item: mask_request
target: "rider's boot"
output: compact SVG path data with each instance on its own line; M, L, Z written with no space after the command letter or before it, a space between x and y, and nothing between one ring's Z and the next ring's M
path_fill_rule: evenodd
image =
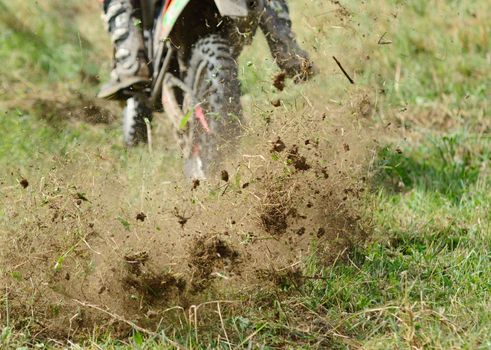
M146 59L142 31L138 26L138 22L133 14L134 9L130 0L105 0L104 5L104 18L114 46L114 65L111 74L110 81L103 85L98 95L99 98L112 99L123 99L131 95L133 91L137 91L149 83L149 70Z
M285 0L264 0L264 10L260 19L260 26L266 36L271 52L281 70L284 70L288 77L292 77L297 81L307 80L317 72L308 54L305 50L301 49L296 40L295 35L292 31L292 23L290 19L288 7Z

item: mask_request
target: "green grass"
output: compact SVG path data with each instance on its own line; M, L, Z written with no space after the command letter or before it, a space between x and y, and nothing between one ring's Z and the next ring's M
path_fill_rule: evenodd
M93 59L102 57L77 28L75 18L71 19L63 10L64 5L67 10L75 7L76 1L69 1L64 4L56 4L48 5L44 2L38 2L30 0L20 3L8 3L1 0L0 5L0 26L1 30L0 39L0 59L3 63L0 68L3 77L12 82L20 81L28 84L43 85L64 82L74 82L82 74L98 74L98 66ZM74 11L73 16L77 16L77 11Z
M373 5L352 1L343 1L352 15L348 25L355 33L336 32L323 23L318 30L307 28L299 35L318 50L315 57L321 60L330 49L352 54L344 63L355 71L359 85L380 97L375 117L380 125L391 123L402 127L402 132L390 134L382 143L370 170L373 174L371 190L366 194L364 219L372 234L368 243L353 248L348 257L326 267L313 256L303 268L303 274L313 277L300 286L287 278L281 290L274 294L260 294L243 301L246 306L225 320L225 327L237 342L247 346L251 334L256 345L265 344L264 348L463 349L491 349L491 152L489 98L491 89L489 3L485 1L398 1L386 0ZM15 12L17 6L0 1L0 75L20 90L69 82L78 89L86 89L80 80L80 71L95 75L99 73L90 40L78 37L76 25L29 2L39 12L30 23ZM19 109L9 109L0 114L0 166L7 181L12 182L9 173L36 174L34 167L50 167L48 159L54 156L74 158L101 144L122 169L135 178L138 168L153 159L142 150L130 156L119 145L117 124L104 129L67 121L62 130L19 104ZM274 71L271 63L261 67L256 58L268 57L264 50L257 53L250 49L242 60L244 91L259 99L262 94L274 95L266 78ZM133 337L121 342L105 335L87 340L86 347L109 349L170 349L163 336L148 337L136 332ZM192 348L228 348L216 342L220 325L196 337L193 329L184 325L166 336ZM0 336L0 348L26 348L34 344L28 330L13 330L5 323ZM326 85L335 84L329 97L334 99L346 94L344 80L326 77ZM293 2L293 9L301 11L306 2L318 10L326 0L298 1ZM158 158L157 170L162 170L168 162L175 162L174 156ZM3 84L1 92L5 100L16 94ZM377 41L384 32L392 44L378 45ZM57 347L48 341L38 347ZM395 80L397 69L401 71L399 84ZM370 55L370 60L358 59Z
M99 67L94 63L102 57L87 40L76 26L76 22L67 18L62 10L74 9L76 1L69 1L64 4L29 1L13 3L0 0L0 72L2 79L0 86L0 155L1 175L6 175L14 169L29 174L29 168L36 164L38 169L44 167L43 160L52 156L62 156L80 144L87 145L93 142L101 142L101 132L89 132L90 126L70 123L62 119L66 116L60 116L57 123L50 123L52 111L50 107L43 108L39 102L45 99L69 96L70 92L76 90L89 94L94 94L94 88L87 84L83 84L83 77L89 75L97 75Z

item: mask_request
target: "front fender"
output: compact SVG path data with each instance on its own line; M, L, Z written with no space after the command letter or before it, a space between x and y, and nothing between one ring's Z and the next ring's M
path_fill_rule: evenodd
M170 34L174 26L182 12L187 5L191 0L173 0L165 11L163 19L162 38L167 38Z
M177 20L185 8L191 0L172 0L165 11L163 18L162 34L162 38L167 38L170 34ZM239 17L243 17L248 15L248 8L245 0L214 0L217 7L219 11L221 16ZM193 0L196 1L202 1L200 0Z

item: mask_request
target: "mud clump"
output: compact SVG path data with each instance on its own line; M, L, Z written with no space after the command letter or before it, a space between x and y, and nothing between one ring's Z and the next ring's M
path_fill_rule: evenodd
M295 216L297 212L292 206L289 200L288 195L281 187L279 188L272 187L264 200L264 208L260 216L262 226L266 232L274 236L284 235L289 227L288 222L289 217Z
M286 146L284 142L282 141L280 137L278 137L277 140L272 143L272 147L271 152L275 152L279 153L283 152L286 148Z
M29 183L27 179L23 178L19 181L19 183L22 187L23 188L25 189L26 188L29 186Z
M145 213L141 212L136 215L136 220L142 222L144 222L147 217Z
M230 177L229 178L229 174L226 170L222 170L221 173L221 180L225 182L228 182Z
M133 253L123 256L127 267L130 272L136 275L141 275L141 267L148 261L149 257L148 253L145 251L141 252Z
M191 190L193 191L197 189L200 185L201 183L199 179L194 179L192 182Z
M124 256L125 267L127 272L122 281L125 288L140 295L145 302L149 304L153 304L160 301L164 302L173 296L184 291L187 283L181 278L168 272L156 272L146 265L149 259L149 254L145 251L129 254Z
M310 169L311 167L307 162L307 161L306 157L299 154L298 146L297 145L293 145L289 152L289 153L287 158L291 165L298 171L306 171Z
M149 304L153 304L159 301L164 301L170 298L170 296L181 293L185 290L186 284L184 280L169 273L161 272L163 273L152 273L138 276L132 275L128 275L123 281L124 285L130 289L134 290L143 297L143 300Z
M286 72L281 72L277 74L276 74L273 79L273 86L280 91L283 91L285 87Z
M199 237L193 242L189 250L190 260L189 264L193 271L193 278L191 282L191 293L198 293L209 287L213 280L213 275L224 278L228 278L228 275L234 272L239 262L239 253L231 247L223 240L216 237L207 239L203 237Z
M264 213L261 216L261 222L266 232L267 232L273 235L280 235L286 232L288 228L287 216L284 210L281 206L273 206L266 209Z

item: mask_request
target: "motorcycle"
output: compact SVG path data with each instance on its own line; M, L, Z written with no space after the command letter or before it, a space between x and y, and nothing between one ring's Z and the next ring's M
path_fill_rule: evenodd
M183 153L185 175L192 179L203 179L215 172L227 148L240 134L242 115L237 59L243 47L250 42L258 26L256 16L251 16L252 11L257 11L257 1L245 0L141 0L141 15L146 49L152 76L151 86L127 100L123 120L124 139L127 145L132 145L147 140L153 111L163 111L171 121L176 139Z

